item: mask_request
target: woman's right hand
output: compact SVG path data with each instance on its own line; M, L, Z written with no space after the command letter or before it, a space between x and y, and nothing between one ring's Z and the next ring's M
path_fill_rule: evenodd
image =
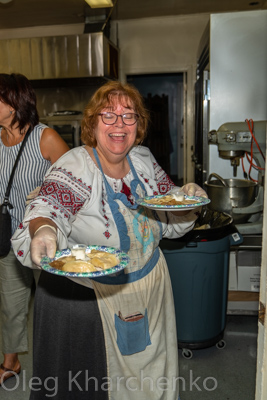
M38 266L40 266L41 259L45 256L47 256L50 258L54 258L57 247L57 235L56 230L53 226L47 225L41 225L36 231L33 236L31 243L31 257L33 262Z

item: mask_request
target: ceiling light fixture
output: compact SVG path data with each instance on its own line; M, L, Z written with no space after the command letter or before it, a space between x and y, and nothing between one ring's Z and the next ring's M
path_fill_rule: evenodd
M113 7L113 1L111 0L85 0L91 8L98 8Z

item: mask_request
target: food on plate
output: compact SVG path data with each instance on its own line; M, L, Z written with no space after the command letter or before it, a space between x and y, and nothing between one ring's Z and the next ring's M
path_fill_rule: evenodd
M192 200L184 198L183 200L176 200L174 196L175 195L164 195L166 196L156 198L146 199L144 201L149 204L158 205L162 205L166 206L173 205L185 205L194 204L198 202L197 200Z
M90 253L87 254L88 257L102 257L108 255L106 254L110 254L111 253L107 253L107 252L94 249L92 249Z
M107 254L104 256L98 256L96 255L92 258L90 258L90 262L96 267L103 269L108 269L113 267L117 265L118 263L117 257L115 255L111 254Z
M90 262L85 260L81 260L80 259L73 261L69 261L65 263L64 264L62 268L63 271L72 272L95 272L96 270L95 266Z
M71 254L77 258L75 259L85 260L86 258L86 248L87 246L83 244L76 244L78 245L74 245L71 249Z
M108 269L118 265L119 261L116 255L104 251L100 251L93 249L90 253L86 253L86 259L82 260L72 255L66 256L61 257L56 260L52 261L49 265L54 268L69 272L94 272L99 270Z
M50 263L49 264L51 267L57 269L62 270L62 268L64 264L64 262L59 260L55 260Z
M73 261L77 259L73 256L64 256L59 259L52 261L49 265L56 269L62 270L62 268L67 261Z
M72 261L76 260L76 257L72 255L70 256L64 256L60 258L60 261L64 263L69 262L67 261Z

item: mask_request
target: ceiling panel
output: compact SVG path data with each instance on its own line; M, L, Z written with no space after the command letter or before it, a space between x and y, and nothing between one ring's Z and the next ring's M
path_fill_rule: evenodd
M84 23L86 19L96 18L100 15L108 15L110 9L91 9L84 0L12 0L6 4L0 4L0 29L11 29L24 27ZM158 16L181 15L205 13L215 13L254 10L267 9L267 0L252 1L244 0L142 0L117 0L111 15L111 19L130 19L154 17Z

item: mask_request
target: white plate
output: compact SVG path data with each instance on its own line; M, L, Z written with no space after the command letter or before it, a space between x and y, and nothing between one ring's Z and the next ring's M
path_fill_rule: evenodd
M117 273L123 269L127 266L129 262L129 258L127 254L116 249L112 247L100 246L95 245L86 247L86 253L88 253L92 250L104 251L116 255L119 260L119 264L111 268L107 269L100 270L93 272L87 272L79 273L63 271L52 267L48 264L52 262L52 261L57 260L64 256L71 256L71 252L70 248L55 252L55 258L52 259L46 256L42 259L40 264L42 269L48 272L56 275L72 277L81 277L96 278Z
M154 196L147 196L143 198L137 199L136 203L147 208L152 209L158 211L178 211L191 210L200 206L202 206L206 205L210 203L210 199L203 197L189 196L185 195L185 199L190 200L195 200L195 204L175 205L165 205L151 204L146 202L145 200L149 200L155 198L160 198L165 196L167 195L158 195Z

